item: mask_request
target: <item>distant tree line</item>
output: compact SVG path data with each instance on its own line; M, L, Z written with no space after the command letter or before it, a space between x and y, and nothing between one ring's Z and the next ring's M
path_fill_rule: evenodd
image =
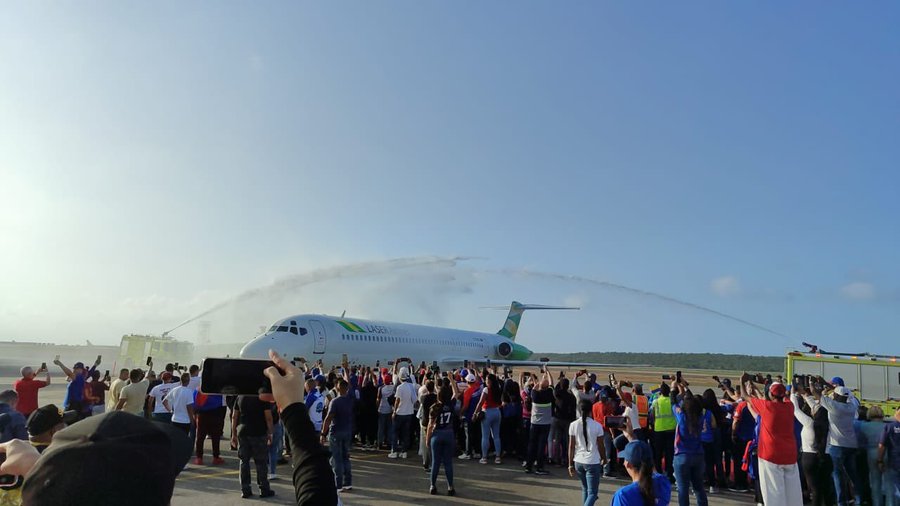
M699 353L642 353L620 352L579 352L577 353L535 353L535 357L546 358L556 361L587 362L615 364L645 364L650 366L670 368L674 371L680 369L702 369L759 372L783 372L785 357L771 356L760 356L729 354Z

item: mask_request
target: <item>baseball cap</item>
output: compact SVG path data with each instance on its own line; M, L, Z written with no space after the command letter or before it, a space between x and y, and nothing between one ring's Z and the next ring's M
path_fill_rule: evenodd
M164 505L171 501L176 476L181 472L191 455L191 443L186 434L170 424L157 423L123 411L114 411L104 414L90 417L55 434L52 442L39 459L25 480L22 489L23 503L36 506L80 503L95 504ZM116 469L115 480L96 480L96 472Z
M172 373L171 373L167 371L161 374L160 379L164 382L168 383L172 378Z
M732 382L729 378L726 378L722 379L721 383L727 387L731 387L732 386Z
M640 441L630 441L619 454L619 457L630 463L634 467L639 467L643 465L652 465L653 458L651 448L646 442Z
M784 397L786 393L786 389L784 385L780 383L773 383L769 388L769 392L771 396L776 397Z
M844 387L846 385L845 384L844 380L840 377L833 377L830 382L832 385Z
M468 383L472 383L476 381L476 377L474 374L470 373L466 376L466 380Z
M29 435L34 436L45 433L59 424L63 422L63 415L57 406L53 404L49 404L39 408L31 413L27 420L26 425Z
M839 386L833 391L838 395L848 397L849 397L852 393L850 389L844 386Z
M77 362L73 365L73 369L77 369L79 368L84 369L84 363L82 362Z

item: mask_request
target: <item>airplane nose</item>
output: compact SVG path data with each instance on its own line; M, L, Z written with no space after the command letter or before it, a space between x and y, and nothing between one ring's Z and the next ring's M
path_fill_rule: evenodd
M258 336L243 346L240 352L240 358L261 359L267 359L269 355L269 349L273 348L274 340L275 339L264 336Z

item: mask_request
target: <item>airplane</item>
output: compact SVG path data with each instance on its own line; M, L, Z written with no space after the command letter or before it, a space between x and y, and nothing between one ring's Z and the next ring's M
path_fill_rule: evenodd
M534 305L512 301L504 326L496 334L418 325L309 314L296 315L278 320L263 333L246 344L239 353L242 358L267 359L270 348L288 359L303 357L312 362L321 359L324 364L339 364L345 354L351 364L374 364L378 361L389 365L396 357L408 357L444 368L460 367L467 363L488 363L512 367L521 366L604 367L612 364L581 363L541 360L530 360L534 352L515 341L523 313L527 310L577 310L577 307Z

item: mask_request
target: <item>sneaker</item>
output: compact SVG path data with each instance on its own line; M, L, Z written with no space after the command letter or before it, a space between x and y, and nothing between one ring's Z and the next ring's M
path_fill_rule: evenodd
M748 491L749 490L745 487L734 486L728 488L730 491L735 492L744 493Z
M525 473L528 474L533 474L534 472L532 468L526 466L524 470Z
M395 452L392 452L388 454L388 458L395 459L399 458L399 454Z
M473 458L478 459L482 458L482 455L478 453L474 453L476 454L473 454Z
M453 488L448 488L447 495L450 496L455 496L455 489Z
M482 464L486 464L488 463L487 459L483 458L479 460L479 463Z
M539 475L547 475L551 474L547 471L543 469L538 469L534 471L534 474Z
M192 462L195 465L204 465L204 462L202 457L195 457Z
M527 461L523 461L521 467L526 468L528 467L528 463Z
M212 464L215 465L221 465L225 464L225 460L223 458L219 457L214 457L212 461Z
M269 481L270 480L276 480L277 478L277 474L273 473L269 473L267 477Z
M271 489L266 489L268 490L262 491L260 493L260 498L265 498L272 497L275 495L275 491Z
M347 492L348 491L352 491L353 488L352 485L346 485L341 488L341 491Z
M495 458L494 463L498 465L502 464L501 458L499 456Z
M463 460L469 460L473 457L470 454L464 453L460 455L459 454L458 459Z
M717 487L713 486L710 486L709 493L712 494L717 494L718 492L718 491Z
M429 493L431 495L437 495L437 490L435 486L430 486Z
M244 489L243 491L242 489L241 497L245 499L254 497L253 496L252 491L249 489Z
M404 459L408 458L408 455L406 451L400 453L400 458Z

